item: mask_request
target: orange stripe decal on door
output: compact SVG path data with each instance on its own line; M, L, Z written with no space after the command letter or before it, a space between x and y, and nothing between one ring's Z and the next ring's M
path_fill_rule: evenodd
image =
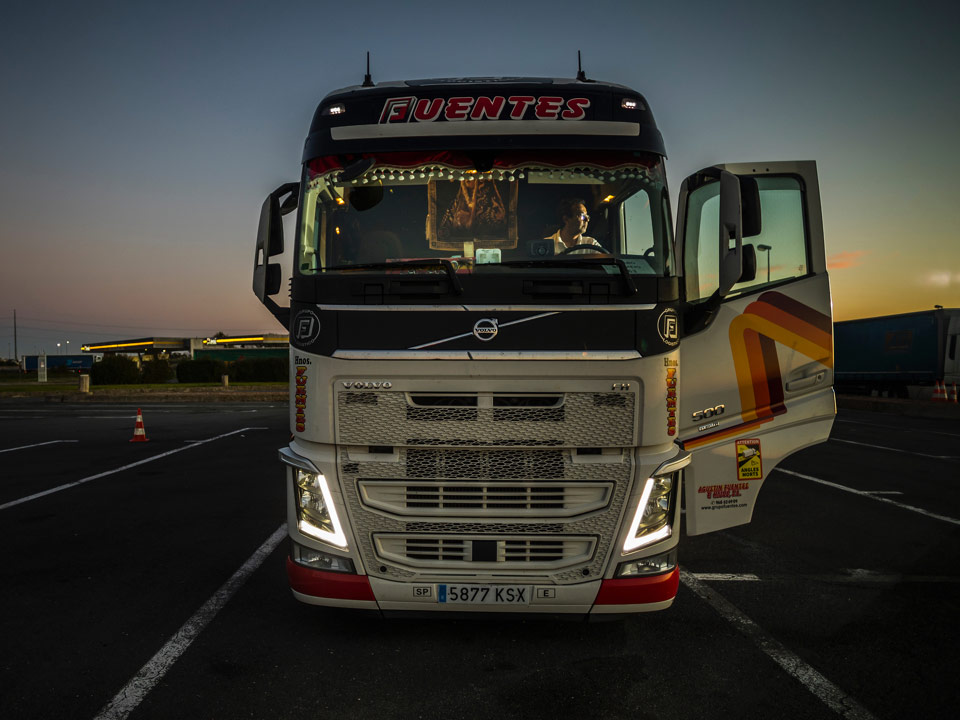
M758 299L747 306L742 314L730 322L729 337L741 401L742 421L768 420L786 411L783 402L783 383L775 343L780 343L828 367L833 366L832 345L832 328L830 317L801 304L778 292L762 293Z
M689 449L746 432L786 412L783 381L775 344L780 343L828 367L833 367L832 326L831 318L779 292L771 291L762 294L729 324L729 338L741 403L741 424L682 441L684 448Z

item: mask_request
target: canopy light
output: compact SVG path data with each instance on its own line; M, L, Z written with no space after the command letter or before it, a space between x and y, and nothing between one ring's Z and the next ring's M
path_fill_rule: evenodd
M264 337L258 337L223 338L212 338L203 340L204 344L210 344L214 345L221 344L247 342L260 342L264 341Z
M86 350L96 350L113 349L125 347L138 347L154 346L154 341L146 341L144 342L133 342L129 343L113 344L90 346L86 346Z

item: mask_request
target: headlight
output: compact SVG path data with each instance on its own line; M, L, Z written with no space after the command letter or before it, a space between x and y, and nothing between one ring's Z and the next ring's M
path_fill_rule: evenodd
M297 504L298 524L299 530L305 534L335 546L343 548L347 547L346 537L340 524L326 479L323 474L307 472L299 468L293 468L294 478L295 499Z
M672 533L673 504L675 495L676 474L648 478L646 483L623 547L623 552L629 552L669 537Z

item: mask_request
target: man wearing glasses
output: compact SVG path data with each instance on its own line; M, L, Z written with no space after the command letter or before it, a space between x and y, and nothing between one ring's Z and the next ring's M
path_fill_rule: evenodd
M546 239L554 241L554 254L580 254L606 252L594 238L584 235L588 225L590 217L583 201L577 198L567 198L560 201L558 213L562 224L558 231ZM577 247L580 246L596 246L596 251L590 247Z

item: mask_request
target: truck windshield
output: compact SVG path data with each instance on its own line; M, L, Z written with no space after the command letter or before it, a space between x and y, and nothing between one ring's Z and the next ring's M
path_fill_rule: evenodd
M505 273L558 267L569 258L571 272L605 266L609 271L651 276L675 275L670 213L662 159L654 154L603 151L506 151L499 153L411 152L316 158L306 164L301 189L301 223L298 235L297 266L300 275L318 275L325 272L390 271L393 265L405 272L444 273L446 263L421 262L430 259L448 259L458 273ZM623 263L583 263L584 258L619 258Z

